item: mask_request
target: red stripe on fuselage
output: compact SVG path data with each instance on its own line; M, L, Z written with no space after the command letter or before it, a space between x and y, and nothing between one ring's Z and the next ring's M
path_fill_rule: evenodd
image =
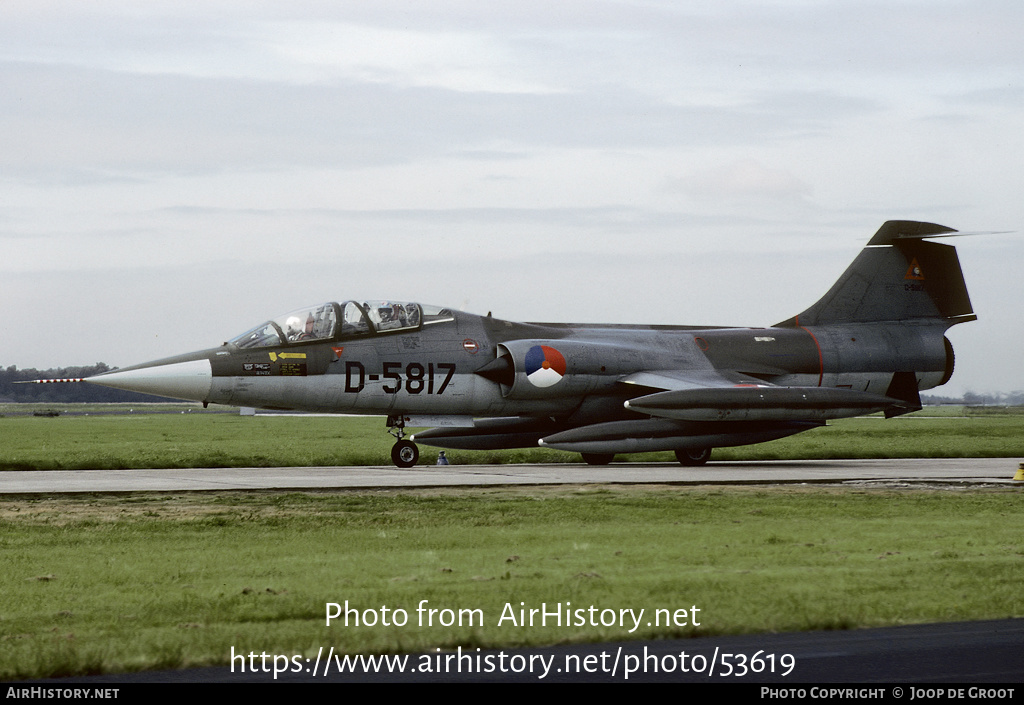
M799 324L799 315L794 320L797 327L808 333L814 342L817 350L819 362L819 374L818 387L822 386L823 378L823 356L820 344L816 337L808 328L804 327Z

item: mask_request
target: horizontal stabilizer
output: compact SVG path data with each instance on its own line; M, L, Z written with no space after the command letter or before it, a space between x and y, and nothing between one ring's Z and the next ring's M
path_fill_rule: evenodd
M856 416L885 410L902 404L899 400L844 388L746 386L742 387L696 389L662 392L629 400L624 404L628 409L653 416L690 421L769 421L798 420L815 421Z
M946 236L957 233L955 229L932 223L914 221L892 220L884 223L869 242L868 246L892 244L897 240L906 239L918 239L933 236Z

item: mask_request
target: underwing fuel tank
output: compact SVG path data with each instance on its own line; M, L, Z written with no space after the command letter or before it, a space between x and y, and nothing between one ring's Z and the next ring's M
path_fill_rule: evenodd
M625 421L600 423L554 434L541 439L539 443L542 447L589 454L606 454L662 451L743 445L775 440L820 426L822 423L801 421L779 422L685 422L666 419L637 419Z
M849 389L813 387L760 387L743 386L731 388L699 389L668 391L640 397L624 402L628 409L653 416L688 421L762 421L825 420L843 418L882 411L901 404L898 400L887 397Z

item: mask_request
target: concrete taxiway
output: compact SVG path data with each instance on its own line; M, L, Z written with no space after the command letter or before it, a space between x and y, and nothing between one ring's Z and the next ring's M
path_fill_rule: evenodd
M361 467L225 468L0 472L0 494L41 494L93 492L286 490L580 484L729 484L825 483L873 482L963 484L999 484L1024 486L1024 482L1013 482L1020 460L1015 458L942 459L763 461L709 463L704 467L688 468L669 463L655 464L628 463L594 466L579 464L521 465L472 465L420 466L406 471L389 466Z

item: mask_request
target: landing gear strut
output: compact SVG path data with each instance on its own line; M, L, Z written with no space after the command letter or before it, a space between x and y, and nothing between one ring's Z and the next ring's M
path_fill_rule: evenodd
M405 419L401 416L387 416L388 432L396 438L396 442L391 451L391 459L398 468L411 468L417 463L419 456L419 450L415 443L405 440Z

